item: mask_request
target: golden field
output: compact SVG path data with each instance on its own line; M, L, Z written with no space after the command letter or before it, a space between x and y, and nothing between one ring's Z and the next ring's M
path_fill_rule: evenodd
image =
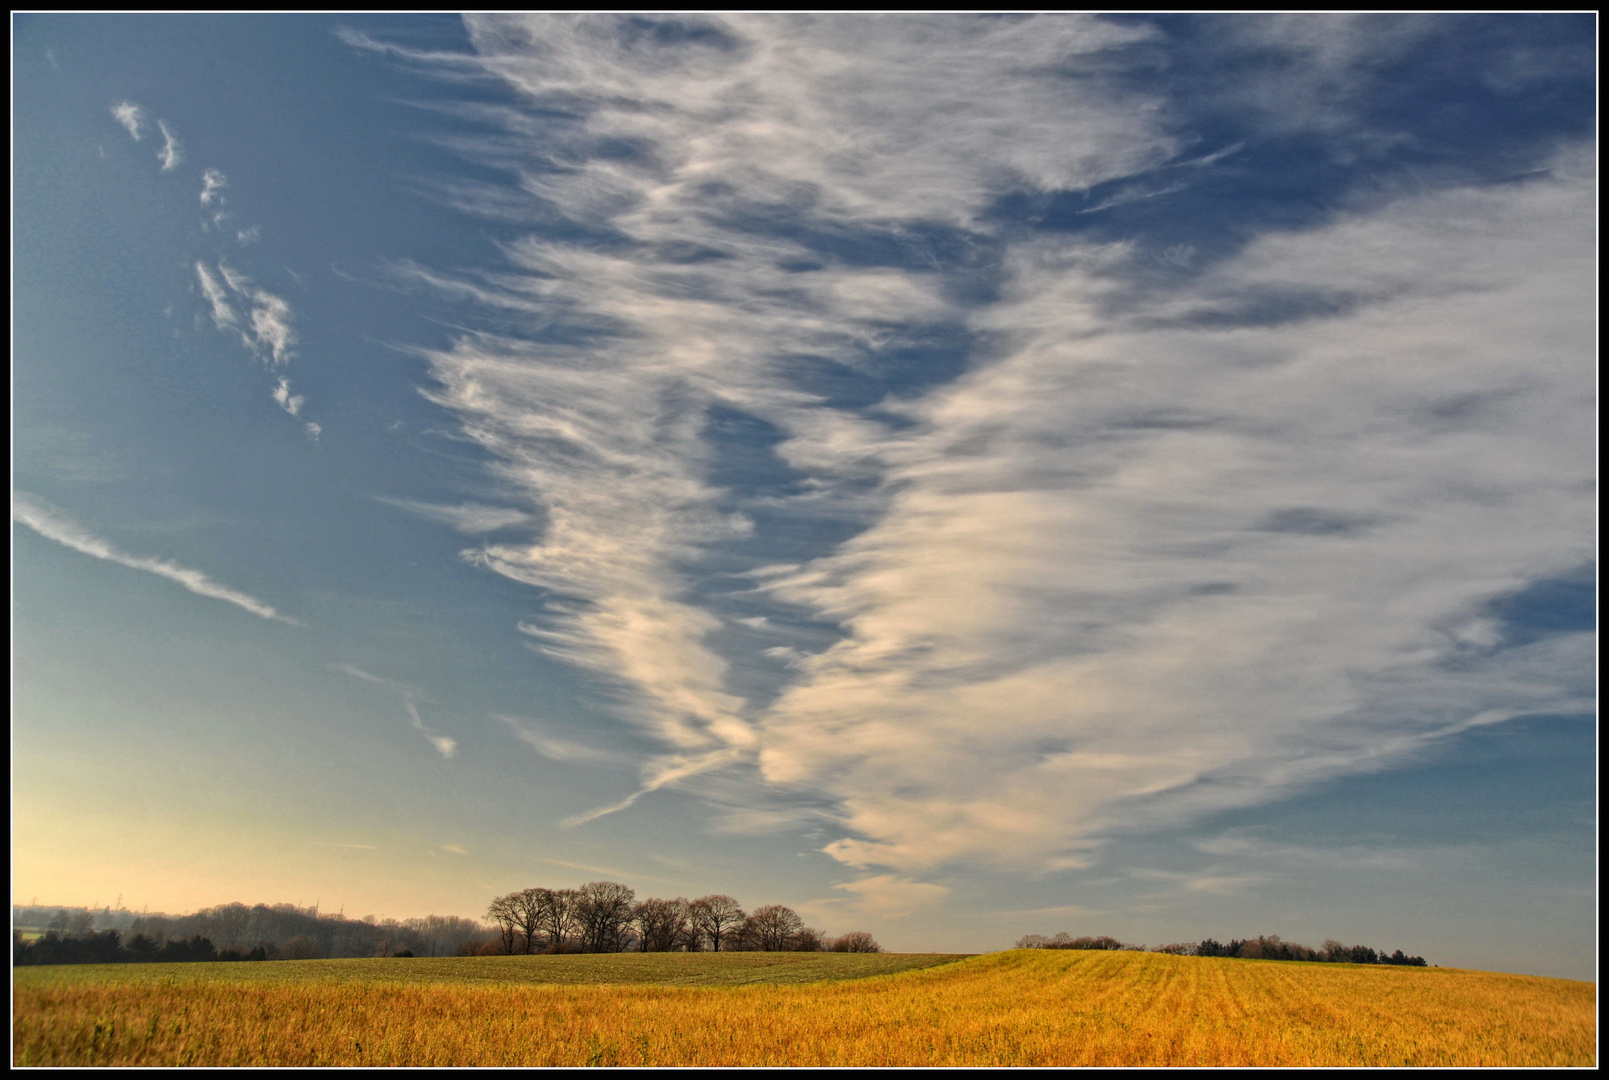
M1595 1064L1595 984L1476 971L1197 958L1133 952L1015 951L968 958L799 954L691 954L14 968L14 1065L531 1066L535 1065L1116 1066L1590 1066Z

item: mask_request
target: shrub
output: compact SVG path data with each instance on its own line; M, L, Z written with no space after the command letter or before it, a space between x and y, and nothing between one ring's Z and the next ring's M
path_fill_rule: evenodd
M870 933L863 931L855 931L843 935L831 941L828 947L830 951L850 953L878 953L883 951L881 947Z
M828 944L822 932L814 928L804 927L794 934L787 947L790 951L805 952L816 952L827 951Z

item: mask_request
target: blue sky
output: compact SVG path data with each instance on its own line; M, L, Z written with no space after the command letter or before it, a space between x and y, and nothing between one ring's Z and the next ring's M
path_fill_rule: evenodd
M1402 947L1441 964L1595 977L1595 31L1591 16L734 17L22 16L14 29L13 900L184 910L230 900L313 903L354 914L477 914L500 891L613 876L648 896L729 892L749 904L788 902L831 933L864 927L895 949L986 950L1029 932L1107 933L1147 943L1264 933Z

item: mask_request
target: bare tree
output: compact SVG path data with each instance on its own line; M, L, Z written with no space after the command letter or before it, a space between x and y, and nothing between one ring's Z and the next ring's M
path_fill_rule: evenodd
M737 952L759 951L761 947L757 924L753 915L747 915L742 923L731 928L723 942L723 950Z
M802 920L792 909L782 905L767 905L756 910L750 918L761 951L783 951L789 949L796 935L804 928Z
M789 947L792 951L805 952L818 952L827 951L827 941L823 932L814 928L804 927L794 935Z
M247 931L251 918L251 910L240 902L215 907L206 911L210 918L210 937L219 943L221 948L234 948L246 942Z
M495 923L499 929L503 954L510 954L514 952L520 924L520 913L517 901L519 894L511 893L494 899L488 907L487 917Z
M544 909L549 890L537 888L528 888L510 896L516 921L524 937L524 953L529 954L535 950L541 937Z
M646 899L635 906L633 914L640 932L641 950L667 952L686 947L692 934L688 916L689 901L681 897L671 900L654 898Z
M579 896L577 890L569 889L547 890L539 890L542 906L541 931L546 940L548 950L555 953L564 952L565 942L576 934L579 928Z
M405 920L403 925L418 935L419 943L408 946L418 955L433 956L468 955L458 951L467 942L472 947L478 947L485 938L485 927L476 921L453 916L430 915L423 917Z
M622 950L632 917L634 890L620 883L604 881L586 883L577 891L578 897L577 909L584 950L591 952L616 952Z
M692 901L689 905L689 916L695 932L709 943L713 951L721 951L724 942L733 929L742 925L745 919L745 912L734 898L723 894L714 894Z

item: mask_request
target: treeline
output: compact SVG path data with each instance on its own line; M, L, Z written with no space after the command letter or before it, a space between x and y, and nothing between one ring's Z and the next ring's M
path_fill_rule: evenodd
M1399 949L1391 953L1365 946L1350 946L1328 939L1319 949L1281 940L1278 935L1260 936L1253 939L1231 939L1227 945L1210 938L1197 943L1179 943L1157 946L1149 951L1176 955L1318 962L1428 966L1424 957L1406 955ZM1126 944L1108 936L1074 938L1064 932L1051 937L1035 934L1027 935L1017 941L1015 948L1146 951L1146 945Z
M461 954L466 943L481 944L488 929L476 920L436 915L405 920L350 919L288 904L252 906L235 903L180 916L156 915L135 917L125 930L89 931L82 916L69 916L65 931L54 926L34 941L25 941L19 931L13 934L14 965L34 964L297 959L392 956L449 956Z
M188 940L171 939L160 942L141 934L124 941L120 932L115 930L63 936L57 930L49 930L43 936L32 941L24 941L20 932L13 932L13 962L15 966L56 964L146 962L236 961L278 959L278 949L270 956L268 947L260 945L248 950L231 949L220 952L209 938L197 935Z
M595 881L574 889L529 888L495 898L486 912L500 933L479 948L480 953L513 953L725 951L882 952L871 934L860 930L832 938L807 926L796 912L783 905L766 905L747 913L736 899L720 893L691 900L684 897L636 899L635 890L617 882Z
M142 914L120 907L115 908L111 906L86 908L51 906L34 905L12 905L12 927L32 928L40 930L54 929L61 935L82 936L92 931L111 929L124 931Z

